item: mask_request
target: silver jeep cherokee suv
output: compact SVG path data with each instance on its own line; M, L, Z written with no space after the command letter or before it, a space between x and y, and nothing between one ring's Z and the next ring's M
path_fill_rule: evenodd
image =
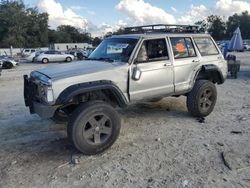
M132 103L145 100L157 99L169 96L178 96L183 95L187 96L187 108L191 115L197 117L203 117L207 116L212 112L216 102L217 94L215 84L220 84L224 83L227 73L227 65L218 47L210 35L197 33L196 27L186 26L152 25L154 26L146 26L130 28L126 28L125 31L132 34L119 35L106 38L96 49L85 62L79 62L41 69L31 72L30 77L24 74L24 95L25 103L30 109L31 114L36 113L44 118L51 118L58 122L68 122L67 130L69 139L77 149L83 153L88 155L101 153L107 149L114 143L118 136L120 131L121 121L119 115L115 109L117 107L123 108ZM161 29L156 29L156 26L161 26Z

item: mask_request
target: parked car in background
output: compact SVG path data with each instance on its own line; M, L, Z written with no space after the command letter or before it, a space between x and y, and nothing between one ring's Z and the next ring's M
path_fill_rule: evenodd
M41 54L45 52L46 51L39 51L31 53L28 57L25 58L25 60L31 62L35 62L36 58L37 57Z
M70 61L74 60L74 56L70 54L68 54L58 51L47 51L39 55L35 58L35 61L41 62L47 64L45 63L54 62L64 62L62 61L68 62L72 62Z
M1 77L2 67L2 61L0 59L0 75Z
M78 48L76 49L69 49L66 53L72 54L73 55L78 59L80 60L88 58L91 53L93 52L93 48L89 48L83 49Z
M72 55L79 60L82 60L87 58L88 57L88 53L86 51L82 50L71 50L67 52L65 52Z
M19 63L12 58L7 56L0 56L0 60L2 63L2 68L5 69L10 69L18 65Z
M250 51L250 44L246 42L245 41L243 45L244 47L245 52L246 51Z
M21 53L22 56L25 57L29 56L30 54L35 52L38 50L36 49L23 49Z

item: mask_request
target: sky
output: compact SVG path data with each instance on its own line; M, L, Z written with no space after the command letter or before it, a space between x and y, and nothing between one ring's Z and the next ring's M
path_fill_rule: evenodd
M243 11L250 11L250 0L108 0L104 1L100 0L76 0L72 1L68 0L24 0L24 2L27 6L32 7L36 6L40 12L49 12L49 24L52 29L54 29L59 25L65 24L73 26L92 33L92 35L102 35L107 32L116 30L121 27L138 25L153 24L157 24L161 23L166 24L192 24L207 17L209 15L214 14L222 16L225 20L229 16L235 13L240 13Z

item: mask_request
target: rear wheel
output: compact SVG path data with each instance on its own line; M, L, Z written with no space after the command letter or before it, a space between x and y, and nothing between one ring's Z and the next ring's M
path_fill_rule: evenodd
M67 57L66 60L66 62L71 62L72 60L72 58L71 57Z
M193 88L189 94L187 96L187 107L192 116L199 117L205 117L209 115L213 110L216 103L217 97L217 91L215 85L211 82L207 80L197 80Z
M46 64L50 61L46 58L44 58L43 60L42 58L42 63Z
M89 155L98 154L103 152L110 147L111 147L118 137L120 132L121 122L119 115L115 109L110 105L104 102L96 101L93 101L82 104L79 108L77 108L70 118L68 126L68 136L70 140L78 150L85 154Z

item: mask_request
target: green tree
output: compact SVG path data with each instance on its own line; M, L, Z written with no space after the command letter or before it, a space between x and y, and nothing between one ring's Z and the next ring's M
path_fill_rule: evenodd
M95 48L96 47L100 44L102 40L98 37L95 37L92 42L92 44Z
M89 33L83 32L82 32L78 29L72 26L68 25L60 25L62 26L58 26L56 30L50 30L49 28L49 34L48 39L49 37L49 43L79 43L86 42L91 43L92 39Z
M47 46L48 44L48 14L46 13L42 13L40 14L36 8L30 8L26 10L27 18L25 19L27 19L24 27L26 27L26 37L25 46L28 47L38 47Z
M220 16L212 15L207 17L207 21L209 26L208 32L211 33L211 34L215 40L220 40L225 39L226 35L225 36L226 32L226 24L222 19Z
M26 8L22 1L1 1L0 6L0 47L11 47L9 46L18 47L36 47L47 46L48 40L48 13L39 13L36 8Z
M243 39L249 39L250 37L250 16L248 12L246 11L239 14L235 14L229 17L227 23L227 35L229 38L232 37L233 33L237 28L238 27L240 27L241 31L241 32Z
M25 9L25 7L23 3L14 2L2 1L0 5L0 21L1 25L0 28L1 36L0 47L10 47L11 45L15 47L20 47L24 46L25 42L25 38L24 37L25 33L25 29L23 28L23 24L26 20Z

